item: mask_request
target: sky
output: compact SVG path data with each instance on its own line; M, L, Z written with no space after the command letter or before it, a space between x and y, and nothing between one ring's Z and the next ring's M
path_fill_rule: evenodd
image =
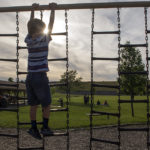
M68 13L69 40L69 70L77 70L79 76L83 77L83 81L90 81L91 53L91 24L92 12L89 8L89 10L69 10ZM120 12L121 24L121 42L123 45L126 41L130 41L133 44L145 44L145 31L144 12L144 8L121 8ZM118 57L118 35L94 35L94 57ZM95 14L94 31L117 31L117 9L96 9ZM94 81L115 81L117 77L117 62L105 61L95 61L94 64ZM16 58L16 37L0 37L0 58ZM49 58L60 58L65 57L65 36L52 36L53 40L49 45ZM0 33L16 33L16 22L15 13L0 13L1 22L0 25ZM49 80L54 81L60 80L60 76L65 72L66 66L66 62L49 62L49 67L50 71L48 73ZM24 39L27 34L27 27L26 25L30 17L30 12L19 12L19 46L25 46ZM33 3L38 3L41 5L45 5L49 4L49 0L10 0L0 0L0 7L23 6L29 6ZM16 78L16 64L9 62L0 62L0 80L6 80L10 77ZM65 15L63 10L57 10L56 13L54 25L53 32L65 32ZM122 2L122 0L67 0L52 0L58 4L90 3L107 2ZM19 50L19 71L27 71L27 62L28 54L27 50ZM43 20L47 25L49 21L50 11L44 11L43 14L44 17ZM145 53L145 48L139 48L141 52L144 64L146 56ZM40 12L36 12L35 15L36 18L40 18ZM20 80L25 80L26 76L21 74ZM148 19L148 27L150 30L150 19ZM150 11L148 8L148 18L150 18ZM130 0L123 0L126 1L132 1Z

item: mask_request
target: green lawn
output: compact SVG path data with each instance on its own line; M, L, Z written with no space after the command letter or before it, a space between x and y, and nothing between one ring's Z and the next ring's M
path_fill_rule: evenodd
M70 109L70 128L88 127L90 122L89 123L89 118L88 114L90 113L90 105L84 105L83 102L83 96L71 95ZM121 104L121 123L125 124L128 123L142 123L146 122L146 104L134 104L135 114L135 115L134 119L131 115L131 108L130 104ZM105 106L97 106L95 104L94 108L96 110L110 112L117 112L118 110L118 105L117 100L118 100L117 96L94 96L95 102L99 99L103 104L104 100L107 100L109 104L109 107ZM66 128L66 112L52 112L51 114L50 121L50 125L52 129L59 129ZM14 112L0 112L0 127L16 127L16 113ZM103 125L110 125L117 124L117 118L115 117L99 116L95 116L94 115L93 120L94 125L98 126ZM19 115L20 117L20 121L25 122L29 122L29 107L27 106L26 107L22 107L21 106ZM57 99L58 100L61 96L65 101L65 95L55 94L53 97L53 101L52 105L58 105ZM40 121L42 120L41 108L39 107L37 115L37 120ZM138 99L145 99L147 98L143 96L139 96L135 98ZM128 95L121 98L124 99L129 99ZM22 126L25 127L30 127L28 126Z

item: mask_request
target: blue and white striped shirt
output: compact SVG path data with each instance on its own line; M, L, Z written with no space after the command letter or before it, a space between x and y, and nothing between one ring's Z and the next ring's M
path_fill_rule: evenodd
M49 71L48 64L48 45L51 39L51 36L48 34L44 34L39 36L34 39L29 35L27 35L25 39L25 43L27 43L28 51L28 72L45 72Z

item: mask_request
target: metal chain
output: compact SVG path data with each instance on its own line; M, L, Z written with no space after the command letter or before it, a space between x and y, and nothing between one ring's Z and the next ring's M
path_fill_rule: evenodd
M19 68L19 48L18 50L19 44L19 16L17 11L16 14L16 29L17 33L16 46L16 57L17 61L16 68L16 74L17 78L16 79L17 87L17 91L16 95L17 99L17 149L19 150L19 104L18 100L19 92L19 74L18 76Z
M148 31L147 27L148 29L147 20L147 8L144 8L145 20L145 36L146 46L147 44L146 49L146 63L147 77L147 84L146 82L147 86L146 84L147 88L146 87L147 92L146 90L147 96L147 129L148 127L147 134L147 149L149 150L149 97L148 86L149 82L148 84L149 80L149 69L148 54Z
M93 45L93 37L94 23L95 10L93 8L92 11L92 17L91 32L91 105L90 120L90 150L92 149L92 144L93 130L93 118L92 114L93 110L94 96L93 97L94 92L93 94L94 90L93 85L93 48L94 50Z
M40 13L41 21L43 21L43 10L40 10Z
M121 114L119 113L121 113L121 109L119 101L120 101L120 45L121 37L120 32L121 34L120 29L121 28L120 21L120 8L117 9L117 14L118 28L119 33L118 36L118 59L119 57L118 66L118 81L119 85L118 98L118 114L119 112L118 121L118 139L119 141L118 150L120 150L120 139L121 141L120 137L121 139L120 134L120 118Z
M69 60L68 55L69 57L68 44L68 39L69 41L68 36L68 17L67 10L65 10L65 21L66 35L66 56L67 60L66 65L66 79L67 87L66 92L67 106L67 123L66 121L67 125L67 150L69 150L69 140L70 142L69 137L69 107L70 93L70 85L68 80L69 80L68 74L69 75L68 73L69 69Z

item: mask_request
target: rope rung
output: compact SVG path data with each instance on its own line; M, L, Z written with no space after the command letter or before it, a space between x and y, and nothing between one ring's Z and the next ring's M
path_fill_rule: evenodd
M150 30L147 30L147 33L150 33Z
M127 100L119 100L119 103L147 103L149 101L147 100L133 100L135 101Z
M31 125L31 122L20 122L17 124L22 125ZM42 122L37 122L38 125L42 125L44 123Z
M149 45L145 44L120 44L120 47L147 47Z
M0 108L0 111L6 111L17 112L19 110L16 108L12 108L14 109L10 108Z
M40 147L30 148L24 148L22 147L21 149L21 147L17 149L22 150L44 150L44 147Z
M17 34L0 34L0 37L5 37L12 36L17 37L19 35Z
M19 137L18 136L18 135L6 134L0 134L0 136L10 137L15 138Z
M57 112L64 111L68 111L68 109L66 108L63 108L59 109L50 109L50 112Z
M56 35L60 36L59 35L61 36L62 35L66 36L67 34L67 32L62 32L58 33L53 33L50 35L58 36Z
M55 59L48 59L48 61L67 61L67 58L57 58Z
M29 47L22 46L18 46L17 49L27 49Z
M119 145L119 142L112 141L100 139L94 138L90 139L93 141L94 141L106 143L117 145Z
M10 96L10 98L12 98L22 100L26 100L28 98L26 97L20 97L14 96Z
M136 72L120 72L120 75L130 75L134 74L141 75L147 75L149 73L146 71L138 71Z
M66 132L61 133L55 132L47 136L68 136L68 133ZM45 134L45 136L46 136L46 135Z
M18 87L20 85L18 84L0 84L0 86L7 86L5 87L9 86L14 87Z
M119 86L118 85L114 86L116 85L108 85L96 84L92 84L93 87L99 87L112 88L119 89Z
M105 58L93 57L92 60L106 60L119 61L119 58Z
M99 32L93 31L93 34L119 34L119 31L107 31Z
M18 75L21 75L28 74L28 72L18 72Z
M50 87L61 86L67 86L67 84L65 83L49 83Z
M6 61L13 62L17 62L19 60L15 59L0 59L0 61Z
M148 128L119 128L119 131L148 131Z
M93 109L92 113L95 113L101 115L106 115L119 117L119 114L117 113L112 113L106 112L94 111Z

